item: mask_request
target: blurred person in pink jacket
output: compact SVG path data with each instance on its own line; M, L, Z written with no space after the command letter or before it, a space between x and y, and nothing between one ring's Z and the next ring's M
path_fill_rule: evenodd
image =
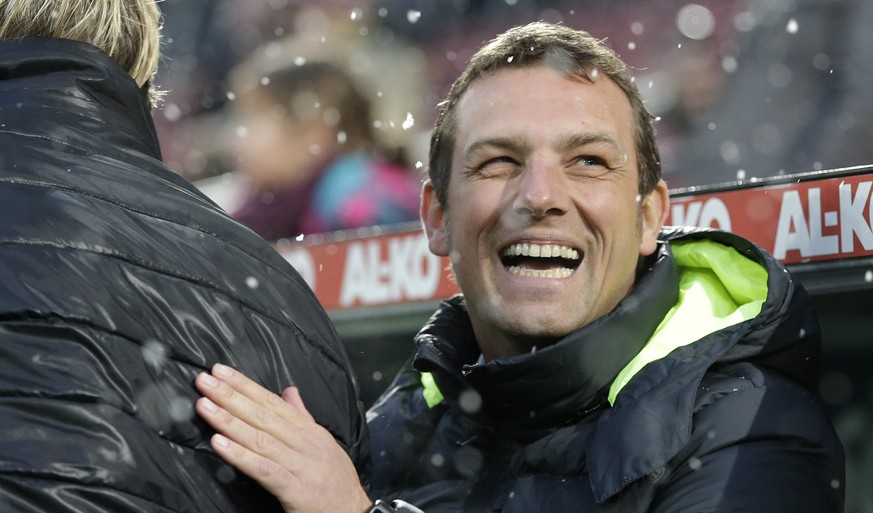
M235 94L234 111L239 123L232 148L239 171L245 178L247 189L240 205L231 211L235 217L266 239L275 240L309 234L414 221L418 219L420 180L412 170L402 164L401 152L388 150L378 141L369 102L349 74L338 66L328 62L311 61L290 64L267 71L243 64L232 77L232 88Z

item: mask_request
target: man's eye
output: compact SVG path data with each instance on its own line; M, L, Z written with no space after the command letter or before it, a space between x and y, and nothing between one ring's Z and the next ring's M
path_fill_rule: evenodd
M607 167L605 159L596 156L588 155L584 155L586 156L581 156L576 159L576 164L583 166L590 166Z
M506 156L495 157L490 159L483 163L483 167L490 165L510 164L514 164L517 162L510 157Z
M570 175L582 178L596 178L606 175L611 169L606 159L592 155L584 155L576 158L568 168Z
M507 156L499 156L487 160L479 166L478 171L485 176L500 175L510 173L517 168L518 164L516 160Z

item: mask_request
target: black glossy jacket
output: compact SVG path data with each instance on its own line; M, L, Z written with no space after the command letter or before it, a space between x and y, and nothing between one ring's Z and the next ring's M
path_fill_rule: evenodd
M218 362L230 363L277 393L291 383L298 384L308 407L359 463L367 456L365 425L344 351L326 315L305 283L273 248L229 217L191 185L163 165L150 113L137 86L119 65L93 47L65 40L0 41L0 512L281 512L278 502L225 464L208 448L209 429L193 413L195 374Z
M504 513L571 512L661 513L740 512L778 513L843 511L844 452L816 396L819 332L804 291L774 259L749 242L727 233L700 231L664 231L658 253L644 264L633 292L609 314L546 349L474 366L480 354L460 297L444 303L417 337L418 353L369 413L373 455L373 494L401 498L429 513L500 511ZM727 255L734 264L753 261L757 277L731 293L760 295L760 312L748 314L745 320L689 336L708 324L706 318L674 316L673 305L695 306L679 299L685 290L689 273L688 253L697 249ZM677 339L692 337L665 354L652 356L610 396L610 390L630 360L656 344L653 332L669 347ZM681 244L685 255L681 269L674 254Z

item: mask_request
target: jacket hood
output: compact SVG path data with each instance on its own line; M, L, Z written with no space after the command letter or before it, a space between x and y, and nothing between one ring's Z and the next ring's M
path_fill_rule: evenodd
M680 300L667 316L641 354L655 348L654 352L636 362L636 370L613 384L613 405L599 420L591 441L591 446L611 447L610 451L591 451L588 462L592 487L599 501L603 502L636 480L666 465L689 441L700 383L707 371L729 367L740 362L748 362L789 377L809 390L815 389L820 343L818 324L803 289L775 259L755 244L732 234L712 230L671 228L662 232L662 240L676 250L680 272ZM728 269L728 275L718 276L712 267L720 258L737 259L738 269ZM657 338L666 332L683 338L669 338L669 343L659 349ZM714 330L687 336L707 324ZM701 306L710 313L701 318ZM622 374L635 364L633 360ZM691 310L682 313L683 305Z
M820 358L820 333L817 319L806 292L781 263L755 243L727 232L693 228L670 228L662 232L662 239L671 244L680 263L680 274L702 273L714 280L726 302L717 303L718 298L711 293L707 296L712 303L711 314L723 320L715 326L721 328L737 323L745 333L741 342L727 348L717 362L727 364L743 361L751 362L784 374L811 391L817 390Z

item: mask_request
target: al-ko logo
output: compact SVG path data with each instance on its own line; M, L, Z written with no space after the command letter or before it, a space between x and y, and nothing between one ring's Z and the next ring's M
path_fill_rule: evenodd
M873 231L870 226L873 215L873 203L870 196L873 183L867 175L737 190L696 196L673 198L670 224L712 227L734 232L755 241L779 259L791 263L811 260L859 256L873 253Z
M420 230L411 230L382 236L327 243L309 246L293 245L277 249L298 271L327 309L388 304L444 298L456 291L447 271L447 260L432 254L428 249L426 237Z

